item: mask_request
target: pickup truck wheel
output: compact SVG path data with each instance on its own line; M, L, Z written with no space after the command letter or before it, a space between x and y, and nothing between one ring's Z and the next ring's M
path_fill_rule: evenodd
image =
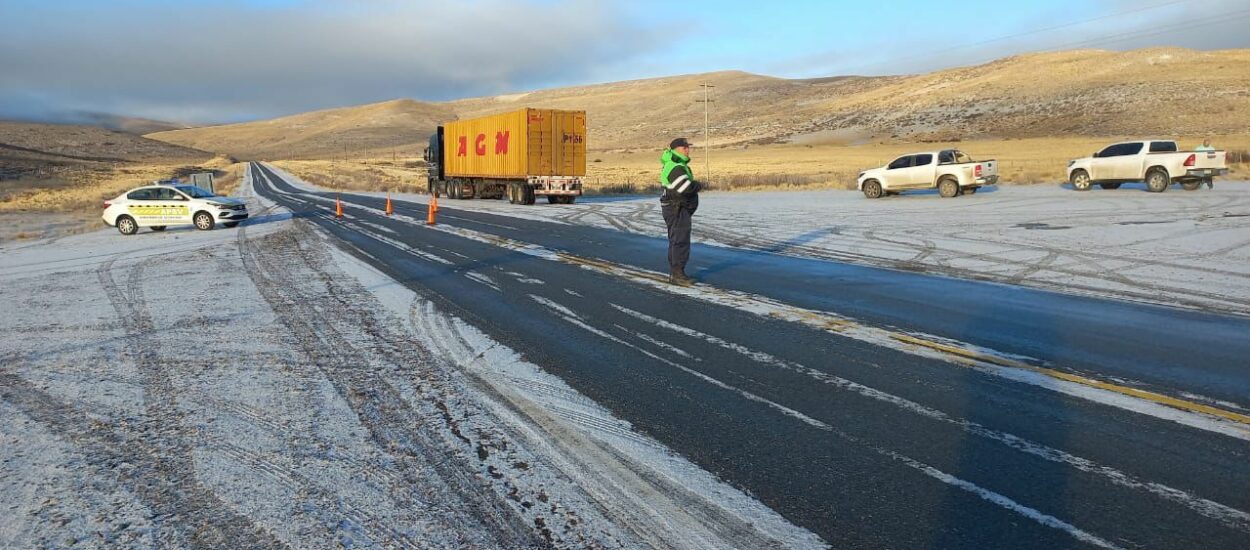
M132 217L123 215L117 218L116 222L116 226L119 232L123 235L133 235L139 230L136 222Z
M1182 183L1182 188L1187 191L1192 191L1197 190L1205 183L1201 180L1193 180L1191 181L1186 181Z
M1158 193L1165 192L1171 182L1169 176L1166 171L1157 168L1149 171L1146 176L1146 182L1147 190L1151 192Z
M875 180L867 180L862 187L862 191L867 199L876 199L883 196L883 191L880 183Z
M1079 191L1086 191L1090 189L1092 183L1088 173L1083 170L1076 170L1071 174L1070 183L1072 184L1073 188Z
M939 195L944 198L952 198L959 195L960 188L957 181L953 179L948 178L940 181L938 185Z
M193 218L194 224L197 229L205 231L213 229L215 221L210 213L201 211L195 214Z
M1120 188L1121 183L1100 183L1100 188L1108 190L1114 190Z

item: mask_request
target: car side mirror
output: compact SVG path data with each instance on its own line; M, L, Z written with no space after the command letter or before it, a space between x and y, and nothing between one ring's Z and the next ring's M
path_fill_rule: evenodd
M1097 158L1099 157L1099 153L1098 152L1094 152L1091 156L1093 158Z

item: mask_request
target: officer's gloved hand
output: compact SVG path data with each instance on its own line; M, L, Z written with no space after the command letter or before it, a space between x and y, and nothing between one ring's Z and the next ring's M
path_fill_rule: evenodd
M686 186L685 192L680 193L684 196L689 196L699 192L703 188L703 184L697 181L692 180L690 185Z

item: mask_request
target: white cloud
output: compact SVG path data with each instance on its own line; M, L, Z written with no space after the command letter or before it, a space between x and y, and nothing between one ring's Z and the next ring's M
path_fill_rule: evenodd
M306 4L262 9L196 3L127 5L124 9L109 3L18 8L0 19L19 20L0 35L0 116L76 110L101 111L172 120L209 121L282 114L401 97L438 99L500 92L556 82L573 82L650 52L661 42L655 28L620 4L578 0L524 3L495 0L448 2L381 0L346 2L322 0ZM38 21L38 25L22 26L20 20Z

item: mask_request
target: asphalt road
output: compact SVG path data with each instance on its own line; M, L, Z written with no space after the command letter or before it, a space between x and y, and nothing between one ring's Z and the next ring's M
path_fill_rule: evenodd
M343 194L347 217L335 220L327 196L294 188L262 165L252 165L258 192L341 239L344 248L515 350L646 433L828 541L833 547L948 548L1187 547L1246 548L1250 537L1250 450L1248 441L1048 389L1042 384L1024 384L946 361L671 292L652 285L424 226L425 205L396 202L397 218L382 215L382 199ZM846 315L868 325L923 332L1046 361L1050 366L1179 396L1195 394L1240 404L1250 403L1250 320L1048 293L1027 289L717 247L696 246L690 271L706 285L764 296L787 304ZM455 201L442 201L439 227L467 229L588 258L657 271L664 270L664 241L612 231L455 210Z

